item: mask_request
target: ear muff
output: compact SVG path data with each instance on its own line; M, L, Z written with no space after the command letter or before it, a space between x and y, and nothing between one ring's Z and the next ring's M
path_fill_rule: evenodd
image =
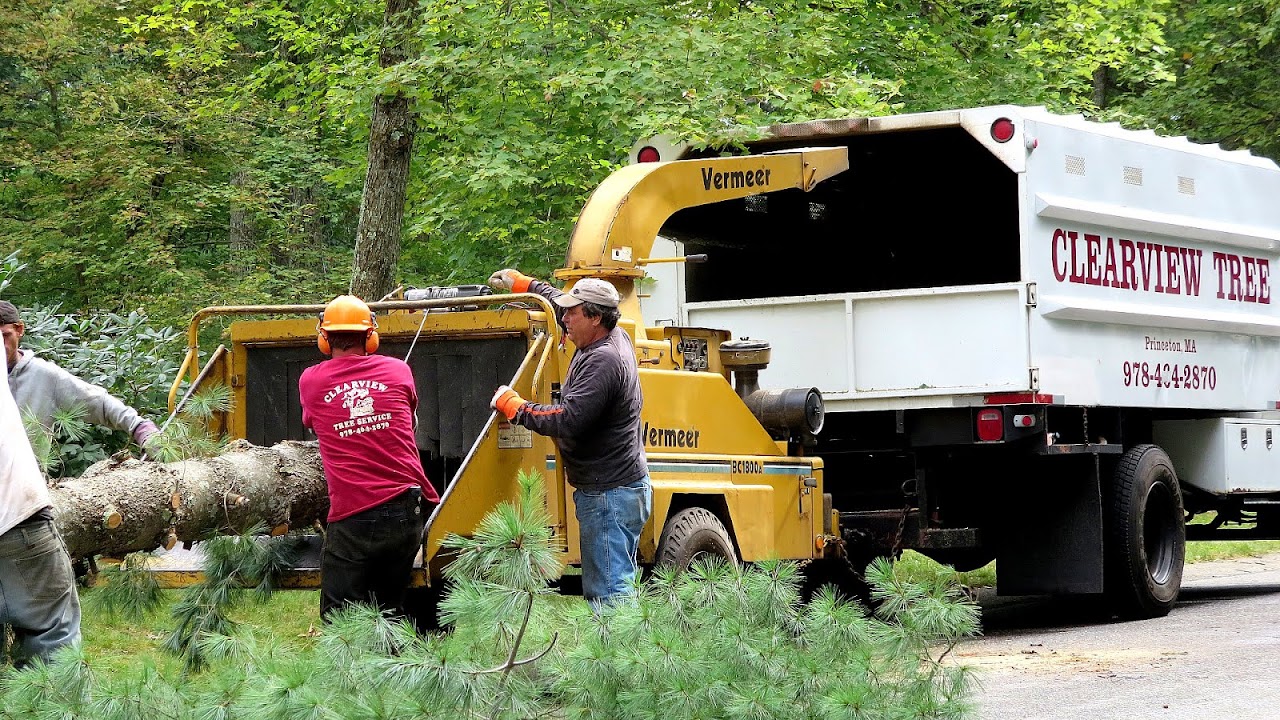
M378 350L380 343L379 333L377 331L377 322L374 313L370 312L370 318L373 328L367 332L364 347L366 354L373 354Z
M331 347L325 330L321 327L324 317L323 313L321 313L317 323L317 339L316 344L321 353L325 355L331 355Z

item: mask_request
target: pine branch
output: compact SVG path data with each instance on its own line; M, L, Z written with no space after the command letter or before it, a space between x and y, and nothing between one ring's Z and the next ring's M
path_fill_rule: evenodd
M99 590L85 598L86 608L102 612L110 617L121 616L128 620L139 621L159 608L163 602L163 593L153 575L146 567L147 553L133 553L126 556L116 569L107 571L103 585Z
M291 567L300 549L300 539L286 536L257 539L266 532L264 527L256 526L241 535L215 537L204 543L204 579L188 589L173 611L177 625L163 644L166 649L182 657L189 671L202 670L208 663L202 643L207 636L226 636L232 634L236 624L229 618L229 611L244 598L246 587L254 587L254 595L261 602L270 597L284 571Z

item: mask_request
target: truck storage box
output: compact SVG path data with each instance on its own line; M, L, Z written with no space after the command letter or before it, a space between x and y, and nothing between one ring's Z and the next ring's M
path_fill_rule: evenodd
M688 207L665 222L654 255L705 254L706 261L655 275L644 291L653 322L731 329L736 336L771 342L773 363L758 378L762 388L818 386L832 413L985 405L991 395L1037 395L1070 406L1208 410L1230 414L1272 408L1280 369L1280 302L1273 302L1272 271L1280 262L1280 173L1269 159L1030 108L1003 106L855 121L802 123L774 128L775 136L750 147L756 152L816 145L844 145L851 168L806 192L796 190ZM1014 133L1002 142L987 129L1008 122Z
M1154 424L1154 441L1168 452L1181 483L1215 494L1250 492L1262 493L1280 492L1280 420L1226 417L1209 419L1160 421Z

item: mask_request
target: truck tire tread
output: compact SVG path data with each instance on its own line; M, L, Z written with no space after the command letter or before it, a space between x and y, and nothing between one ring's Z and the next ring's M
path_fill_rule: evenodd
M685 568L699 555L708 554L725 559L728 563L737 563L737 556L728 532L718 517L709 510L699 507L692 507L678 511L665 524L656 555L656 563L662 565L672 565Z
M1113 609L1123 618L1148 618L1166 615L1176 602L1181 580L1185 549L1185 530L1182 525L1183 506L1175 470L1166 453L1155 444L1136 445L1126 451L1117 465L1107 505L1105 552L1106 567L1105 590ZM1147 522L1148 512L1158 521L1161 514L1165 515L1164 522L1153 525ZM1159 537L1146 538L1147 531L1158 533Z

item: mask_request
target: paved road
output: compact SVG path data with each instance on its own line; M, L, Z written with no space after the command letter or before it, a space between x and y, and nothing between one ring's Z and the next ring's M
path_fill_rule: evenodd
M1280 553L1266 557L1187 565L1178 606L1165 618L1134 622L1101 621L1065 603L1042 599L995 599L982 596L985 635L962 644L953 653L957 661L975 668L979 681L977 717L986 720L1031 720L1068 718L1074 720L1180 720L1229 718L1280 719Z

